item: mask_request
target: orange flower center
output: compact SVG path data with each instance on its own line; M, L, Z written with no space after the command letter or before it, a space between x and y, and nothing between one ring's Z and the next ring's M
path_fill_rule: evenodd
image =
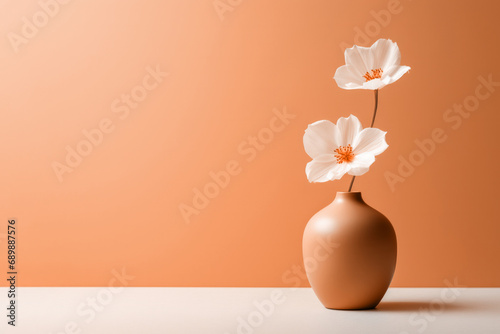
M353 150L350 144L346 146L341 146L334 151L336 153L335 158L337 159L337 163L341 164L341 163L353 161L354 157Z
M380 67L379 69L373 69L371 70L371 74L368 72L367 71L363 77L366 79L366 83L367 82L374 79L380 79L382 75L383 71Z

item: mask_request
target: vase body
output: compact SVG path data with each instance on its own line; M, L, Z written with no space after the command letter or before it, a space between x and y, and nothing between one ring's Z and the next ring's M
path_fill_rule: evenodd
M338 192L333 202L313 216L306 226L303 237L303 254L306 273L312 288L320 301L326 308L337 309L367 309L376 307L388 289L395 270L397 251L397 244L395 232L390 222L385 216L368 205L364 202L360 192Z

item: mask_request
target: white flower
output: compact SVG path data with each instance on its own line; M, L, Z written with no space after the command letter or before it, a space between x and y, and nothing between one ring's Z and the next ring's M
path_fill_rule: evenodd
M381 88L396 81L403 76L411 68L407 66L400 66L401 55L397 43L384 39L379 39L370 47L360 47L355 45L351 48L345 50L345 60L346 64L338 68L334 76L334 78L339 87L345 89L365 89L376 90Z
M307 177L310 182L324 182L339 179L346 173L356 176L362 175L368 171L370 166L375 160L375 156L380 154L386 150L388 146L385 140L386 132L380 130L375 128L367 128L363 129L361 124L356 116L351 115L347 118L341 117L335 124L327 120L321 120L309 125L305 132L303 140L305 151L313 160L306 165L306 173Z

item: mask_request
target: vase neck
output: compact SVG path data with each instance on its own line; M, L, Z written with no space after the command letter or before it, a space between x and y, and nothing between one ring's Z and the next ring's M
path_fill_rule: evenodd
M362 192L337 192L335 197L334 202L343 202L347 201L352 202L359 202L364 203L361 193Z

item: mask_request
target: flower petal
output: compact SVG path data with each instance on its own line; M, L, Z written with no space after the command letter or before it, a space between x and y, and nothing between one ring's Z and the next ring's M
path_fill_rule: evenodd
M347 118L341 117L337 122L337 127L340 133L340 141L338 146L346 146L349 144L353 145L355 139L362 130L362 126L360 122L356 116L351 115Z
M362 47L355 45L351 48L347 48L344 53L346 65L350 66L355 75L362 79L364 74L374 68L373 65L373 61L374 59L370 50L370 48Z
M381 130L376 128L364 128L354 140L353 145L352 143L354 156L360 155L364 153L369 153L375 156L380 154L386 150L388 146L385 137L387 132Z
M313 159L324 154L333 154L334 150L340 146L340 134L337 125L327 120L321 120L309 125L305 132L303 139L304 147L307 154Z
M376 78L378 79L373 79L363 83L363 89L366 89L375 90L383 88L386 84L380 79Z
M340 88L347 89L358 89L363 88L364 77L358 75L356 70L350 65L343 65L337 69L334 78L337 84Z
M316 157L306 165L306 174L309 182L325 182L331 180L328 176L329 173L337 164L335 156L332 154L325 154Z
M351 168L348 173L351 175L356 176L362 175L366 173L371 165L375 160L375 159L374 155L368 152L367 152L355 156L354 160L350 163L351 167Z
M342 164L337 164L330 169L327 175L328 179L333 181L339 179L344 175L351 170L351 168L352 164L348 163L340 163Z
M386 71L384 72L382 76L382 80L384 83L384 85L387 85L396 81L401 78L404 74L410 70L410 66L402 66L396 65L391 67Z
M384 72L391 67L395 65L400 65L401 55L397 43L393 42L389 39L379 39L370 47L373 59L374 68L381 68Z
M379 39L370 48L353 45L353 47L345 50L345 59L346 65L339 67L336 72L334 78L340 88L347 89L366 89L373 90L380 89L391 83L395 82L405 73L410 69L406 66L400 66L401 55L398 44L389 39ZM376 69L382 69L382 78L370 80L365 82L364 75Z

